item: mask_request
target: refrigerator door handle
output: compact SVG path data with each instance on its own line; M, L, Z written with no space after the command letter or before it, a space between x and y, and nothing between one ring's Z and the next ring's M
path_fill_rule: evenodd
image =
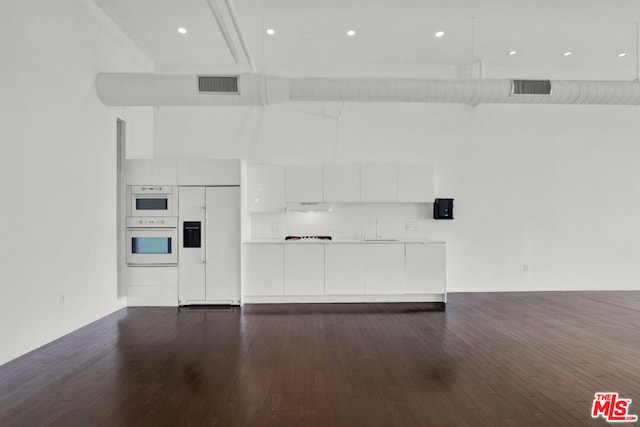
M202 260L202 264L206 264L206 242L207 242L206 238L207 234L206 219L206 213L207 211L206 206L202 206L202 224L204 239L205 244L202 244L201 246Z

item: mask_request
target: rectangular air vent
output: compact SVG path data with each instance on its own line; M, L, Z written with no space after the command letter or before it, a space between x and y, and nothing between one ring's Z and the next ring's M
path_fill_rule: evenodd
M518 94L529 95L549 95L551 92L551 82L548 80L514 80L512 88L512 95Z
M238 93L238 76L198 76L198 90L202 93Z

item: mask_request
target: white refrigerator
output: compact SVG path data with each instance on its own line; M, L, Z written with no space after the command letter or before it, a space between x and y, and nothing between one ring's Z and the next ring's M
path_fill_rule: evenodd
M215 304L240 305L240 190L238 186L201 187L179 187L178 203L179 237L178 262L178 296L180 305Z

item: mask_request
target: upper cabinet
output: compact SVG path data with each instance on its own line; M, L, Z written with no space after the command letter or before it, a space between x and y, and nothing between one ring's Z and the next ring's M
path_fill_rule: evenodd
M372 203L425 203L433 201L434 189L433 166L422 165L371 164L339 165L255 165L248 165L248 212L283 212L287 202Z
M127 185L177 185L178 181L177 174L177 160L171 160L135 159L126 160L126 171L125 173Z
M360 202L360 165L325 165L323 168L323 201L337 203L347 203Z
M204 159L190 160L178 160L178 185L188 186L191 185L240 185L240 160L234 159Z
M195 185L203 186L210 185L240 185L240 159L213 159L179 160L136 159L126 160L126 177L127 185L180 185L184 186Z
M247 194L248 198L247 203L249 212L280 212L284 211L285 205L285 167L281 165L257 165L248 165Z
M286 168L286 202L319 202L323 201L323 170L321 165L288 165Z
M433 167L428 165L397 165L398 195L398 202L432 202L434 198L434 178Z
M360 166L361 190L361 202L398 202L398 183L397 166L394 164L363 164Z

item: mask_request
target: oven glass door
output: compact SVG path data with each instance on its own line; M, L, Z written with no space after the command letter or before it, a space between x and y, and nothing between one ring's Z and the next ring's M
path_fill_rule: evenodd
M146 228L142 229L127 229L127 265L168 265L177 264L177 230L174 228Z
M164 195L132 195L131 205L132 207L132 216L143 216L147 217L152 216L172 216L172 195L162 194Z
M162 237L132 237L132 254L172 254L172 238L164 236Z

